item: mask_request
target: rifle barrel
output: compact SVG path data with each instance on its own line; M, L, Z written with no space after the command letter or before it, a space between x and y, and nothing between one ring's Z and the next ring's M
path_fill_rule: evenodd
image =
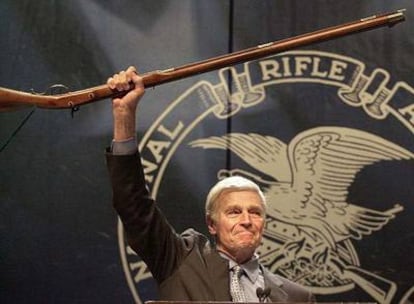
M277 41L263 44L254 47L212 58L177 67L141 74L145 88L151 87L218 69L261 58L274 54L310 45L315 43L322 42L381 27L386 26L390 27L405 20L404 9L380 15L375 15L355 21L330 27L301 35ZM123 95L127 93L109 89L105 83L102 85L82 90L56 95L43 95L27 93L4 88L0 88L0 112L8 111L18 109L27 106L36 106L42 108L60 109L77 107L81 105L93 102L107 98L111 98Z

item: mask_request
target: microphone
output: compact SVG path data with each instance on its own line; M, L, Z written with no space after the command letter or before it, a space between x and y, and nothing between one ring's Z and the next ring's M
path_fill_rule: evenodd
M258 298L260 303L264 303L266 299L270 296L271 291L269 287L265 288L258 287L256 290L256 294Z

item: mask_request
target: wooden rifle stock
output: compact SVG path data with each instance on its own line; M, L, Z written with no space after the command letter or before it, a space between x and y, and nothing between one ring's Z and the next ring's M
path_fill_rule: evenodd
M236 52L177 67L142 74L143 82L146 88L188 77L263 57L320 42L326 41L356 33L365 31L384 26L392 26L405 20L403 9L398 11L370 17L304 34L290 38L264 44ZM0 112L8 111L18 109L29 106L36 106L42 108L60 109L75 108L81 105L93 102L107 98L111 98L123 95L127 93L109 89L106 84L87 89L55 95L48 95L32 93L28 93L4 88L0 88Z

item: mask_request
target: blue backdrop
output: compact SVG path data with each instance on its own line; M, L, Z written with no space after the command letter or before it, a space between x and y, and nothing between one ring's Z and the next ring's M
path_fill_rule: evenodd
M373 15L405 8L406 21L391 28L382 28L310 46L167 84L148 90L140 105L137 128L148 185L178 232L190 226L206 233L203 210L205 194L216 179L231 172L254 178L264 188L269 200L269 212L264 240L260 250L262 261L273 271L311 288L319 301L368 301L382 303L412 303L414 290L414 187L414 76L414 2L410 0L274 1L171 0L57 1L3 0L0 4L0 86L25 91L44 92L50 85L61 83L75 91L104 83L110 75L131 65L144 72L177 66ZM122 229L111 206L111 193L104 160L104 150L113 136L110 99L83 106L72 117L69 110L24 109L19 111L0 113L0 255L1 259L0 298L1 303L138 303L158 297L150 275L140 260L125 244ZM301 201L301 191L307 191L308 201ZM281 185L288 190L280 194Z

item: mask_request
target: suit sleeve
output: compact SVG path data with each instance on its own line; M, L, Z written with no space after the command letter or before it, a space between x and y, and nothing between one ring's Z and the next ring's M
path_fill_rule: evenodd
M155 279L160 283L173 273L180 263L185 254L186 249L192 245L188 241L180 237L173 229L157 206L155 202L150 196L149 192L146 186L144 174L139 154L138 152L132 155L114 155L108 152L106 155L107 164L113 193L113 205L119 216L123 224L128 244L142 259L147 265Z

